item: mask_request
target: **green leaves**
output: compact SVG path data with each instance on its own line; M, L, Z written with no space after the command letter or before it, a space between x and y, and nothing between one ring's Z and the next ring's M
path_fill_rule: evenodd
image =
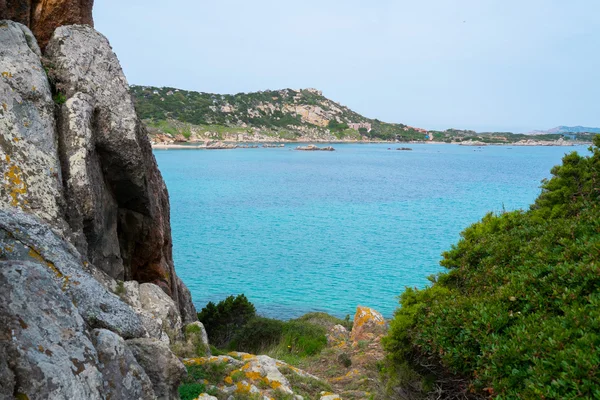
M384 342L391 359L399 365L408 364L423 374L422 365L436 359L442 369L469 378L475 391L493 393L500 398L592 398L599 395L600 335L600 152L598 136L589 158L573 153L565 156L563 164L552 169L554 177L544 183L542 193L528 212L518 211L496 215L490 214L464 231L460 242L443 254L442 264L449 271L437 277L432 287L424 290L407 290L401 297L401 308L397 310L389 335Z

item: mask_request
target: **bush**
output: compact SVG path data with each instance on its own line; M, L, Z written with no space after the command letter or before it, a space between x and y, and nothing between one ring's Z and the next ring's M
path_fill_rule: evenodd
M178 389L181 400L192 400L197 398L201 394L206 392L206 387L204 384L194 383L190 383L188 384L184 384L180 385Z
M229 345L230 349L244 352L255 353L263 352L279 343L282 337L285 323L283 321L261 317L256 317L249 321L235 336Z
M236 334L247 322L256 316L256 311L254 305L248 301L249 300L242 294L235 297L231 296L215 305L213 302L209 302L198 314L198 319L204 324L210 343L217 347L226 347Z
M423 290L407 289L401 297L401 307L396 311L389 334L384 343L397 374L404 374L404 378L411 379L417 376L424 381L433 377L435 387L444 387L449 373L456 390L456 378L464 378L463 392L473 391L490 397L509 398L600 398L600 356L597 350L600 340L600 204L598 185L600 178L600 137L595 137L592 157L583 157L574 153L564 156L563 164L552 169L553 178L543 183L541 194L528 212L518 211L488 216L465 230L459 243L443 254L442 264L449 271L432 278L433 286Z
M289 352L297 355L301 357L314 355L320 353L323 348L327 346L326 332L325 328L313 324L294 321L289 321L284 325L283 334L281 345L289 349Z

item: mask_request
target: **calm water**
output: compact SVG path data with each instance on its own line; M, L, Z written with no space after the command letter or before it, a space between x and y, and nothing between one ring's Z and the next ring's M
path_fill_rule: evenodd
M544 147L466 147L451 145L410 145L414 151L389 151L390 144L335 144L336 152L306 152L290 151L294 146L278 149L241 149L221 151L181 150L156 150L155 154L170 193L175 265L177 272L190 289L196 306L200 309L209 301L218 301L232 294L245 293L263 315L281 318L295 317L310 311L325 311L341 317L353 313L358 304L373 307L389 317L397 305L397 297L406 286L424 287L427 276L440 271L440 254L458 240L460 231L489 212L525 208L539 195L540 180L549 176L550 167L560 162L561 157L576 148Z

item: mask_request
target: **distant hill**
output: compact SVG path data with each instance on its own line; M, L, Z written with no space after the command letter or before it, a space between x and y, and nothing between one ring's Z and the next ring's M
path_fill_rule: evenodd
M587 133L600 134L600 128L587 127L579 126L571 126L573 127L565 126L559 126L545 131L541 130L537 130L529 133L534 135L543 134L553 134L574 133Z
M196 92L166 87L162 88L147 86L131 86L138 113L150 129L151 135L167 135L181 141L188 140L278 141L287 140L300 141L373 140L426 140L427 131L402 124L388 123L365 117L336 102L324 97L320 91L313 89L294 90L288 89L229 95Z

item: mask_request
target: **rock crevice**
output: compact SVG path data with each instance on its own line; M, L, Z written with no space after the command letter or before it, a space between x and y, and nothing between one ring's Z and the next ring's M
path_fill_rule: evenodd
M75 18L91 1L0 1L0 15L26 19L29 12L34 14L28 21L44 48L44 64L35 37L26 26L13 21L0 21L0 288L0 398L59 399L84 399L178 398L177 387L186 369L168 346L182 346L185 336L182 327L198 319L188 290L177 276L173 265L168 195L144 129L137 116L122 69L106 38L87 25L61 26L49 38L35 31L37 22ZM123 280L132 281L140 288L141 308L126 299Z

